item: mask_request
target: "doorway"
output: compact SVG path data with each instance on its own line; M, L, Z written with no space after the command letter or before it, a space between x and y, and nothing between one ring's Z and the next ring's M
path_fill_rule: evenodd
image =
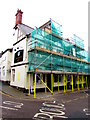
M47 85L51 90L51 74L47 74Z

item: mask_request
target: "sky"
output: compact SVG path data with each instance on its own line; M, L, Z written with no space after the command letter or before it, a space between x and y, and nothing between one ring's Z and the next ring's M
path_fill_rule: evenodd
M88 48L88 1L90 0L4 0L0 1L0 52L12 47L14 46L12 45L16 42L13 37L15 22L15 14L17 13L17 9L21 9L23 11L23 15L22 22L23 23L34 28L40 26L46 22L51 18L57 22L62 25L63 37L67 38L71 36L73 35L71 34L75 34L84 40L86 51Z

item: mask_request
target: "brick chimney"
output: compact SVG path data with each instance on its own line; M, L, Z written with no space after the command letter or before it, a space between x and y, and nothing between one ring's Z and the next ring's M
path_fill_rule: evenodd
M16 24L15 22L16 26L18 24L22 24L22 16L23 12L22 11L18 9L16 15L15 14L16 18Z

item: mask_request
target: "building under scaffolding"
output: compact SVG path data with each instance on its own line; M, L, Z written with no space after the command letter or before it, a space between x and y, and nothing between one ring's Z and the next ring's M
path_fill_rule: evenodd
M61 25L50 19L50 20L39 28L37 28L31 32L31 33L28 37L28 49L29 47L28 54L28 60L29 64L28 67L28 71L29 75L33 75L34 86L34 90L36 90L37 87L38 89L38 84L35 83L42 82L43 82L45 88L49 89L49 91L53 92L53 88L57 86L59 91L60 87L60 86L64 86L64 92L66 86L66 90L71 84L73 90L74 87L76 87L79 89L80 84L83 89L84 85L88 86L87 85L87 77L89 74L89 69L90 63L88 59L88 53L85 51L84 46L84 41L80 38L74 34L72 38L68 39L64 39L62 36ZM64 84L61 84L62 83Z
M81 88L83 89L85 86L88 90L89 84L88 84L90 72L89 69L90 63L88 59L88 53L85 51L84 46L84 41L76 35L74 34L72 38L70 38L64 39L62 36L61 25L57 23L53 20L51 19L46 23L40 27L35 29L32 28L22 23L22 16L23 12L22 11L18 9L16 15L16 20L14 28L15 32L13 37L16 41L13 45L11 68L11 78L10 85L13 86L28 90L29 88L29 94L30 96L30 92L34 92L34 98L36 98L36 90L38 90L45 89L45 93L46 93L48 89L52 94L55 89L59 90L63 89L65 93L67 89L72 89L72 91L76 88L79 90Z

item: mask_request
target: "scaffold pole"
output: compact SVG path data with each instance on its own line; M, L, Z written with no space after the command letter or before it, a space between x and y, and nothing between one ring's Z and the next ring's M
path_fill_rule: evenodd
M65 78L66 78L66 92L67 90L67 74Z
M87 79L87 75L86 78L86 87L88 91L88 86Z
M84 88L83 83L83 74L82 77L82 90Z
M29 86L29 91L28 95L30 96L30 72L28 78L29 76L29 85L28 88Z
M73 91L73 75L71 75L72 83L72 93Z
M47 92L47 86L46 88L47 84L47 75L45 73L45 95Z
M51 74L51 89L53 95L53 74Z
M34 85L34 98L36 98L36 72L35 74Z
M79 91L79 74L77 77L77 87Z

